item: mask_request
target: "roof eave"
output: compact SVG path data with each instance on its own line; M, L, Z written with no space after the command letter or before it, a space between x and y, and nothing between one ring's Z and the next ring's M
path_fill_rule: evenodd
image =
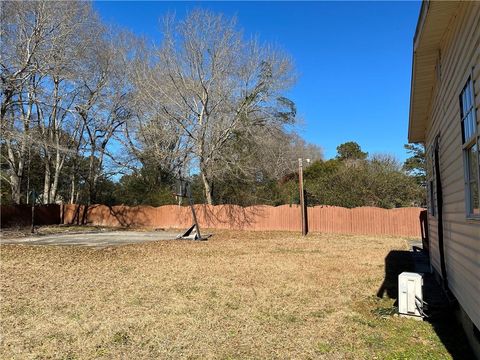
M458 3L434 1L424 1L421 8L414 38L412 64L411 87L409 118L408 142L425 142L426 130L428 123L428 112L432 94L435 84L435 73L436 59L439 53L441 40L449 24L452 17L455 13Z
M418 18L415 32L413 42L412 68L411 73L411 83L409 116L408 139L410 143L424 142L424 135L418 134L418 132L414 132L412 127L413 127L412 121L413 117L412 105L414 96L415 80L415 52L419 42L420 35L422 32L423 27L425 23L426 16L430 2L427 0L422 2L422 3Z

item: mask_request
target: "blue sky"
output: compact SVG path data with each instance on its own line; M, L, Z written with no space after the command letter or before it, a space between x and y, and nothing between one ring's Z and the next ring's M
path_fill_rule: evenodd
M368 153L390 153L402 161L408 156L402 147L407 141L407 134L413 37L421 2L208 2L95 2L94 6L105 21L125 27L136 33L156 39L160 38L159 19L168 12L174 11L181 18L190 10L201 7L236 17L246 36L257 35L261 40L277 44L293 57L299 77L298 82L287 95L296 103L299 115L304 120L299 132L307 141L320 145L324 150L326 158L335 157L337 145L347 141L357 141Z

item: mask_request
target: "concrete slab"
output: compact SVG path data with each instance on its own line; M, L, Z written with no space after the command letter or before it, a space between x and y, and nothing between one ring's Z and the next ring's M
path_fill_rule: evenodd
M116 246L162 240L174 240L179 233L162 231L152 232L124 231L113 231L111 232L90 232L70 234L58 234L43 236L36 236L21 238L6 239L0 238L0 244L46 245L61 246L78 246L99 247Z

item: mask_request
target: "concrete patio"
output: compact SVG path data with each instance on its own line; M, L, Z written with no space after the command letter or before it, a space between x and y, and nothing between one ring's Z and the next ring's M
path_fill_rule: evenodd
M90 232L67 234L60 234L40 236L35 236L19 238L12 238L6 239L0 236L0 244L33 245L73 246L80 246L97 247L101 248L111 246L116 246L163 240L171 240L175 239L179 232L156 231L154 232L127 231L110 231L108 232Z

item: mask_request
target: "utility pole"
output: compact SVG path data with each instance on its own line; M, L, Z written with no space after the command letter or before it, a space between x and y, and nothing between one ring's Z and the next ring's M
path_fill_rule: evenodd
M303 166L302 159L300 158L298 159L299 165L299 184L300 200L301 214L302 230L302 234L303 236L307 235L308 231L308 227L307 210L305 202L305 194L304 190L303 173Z

